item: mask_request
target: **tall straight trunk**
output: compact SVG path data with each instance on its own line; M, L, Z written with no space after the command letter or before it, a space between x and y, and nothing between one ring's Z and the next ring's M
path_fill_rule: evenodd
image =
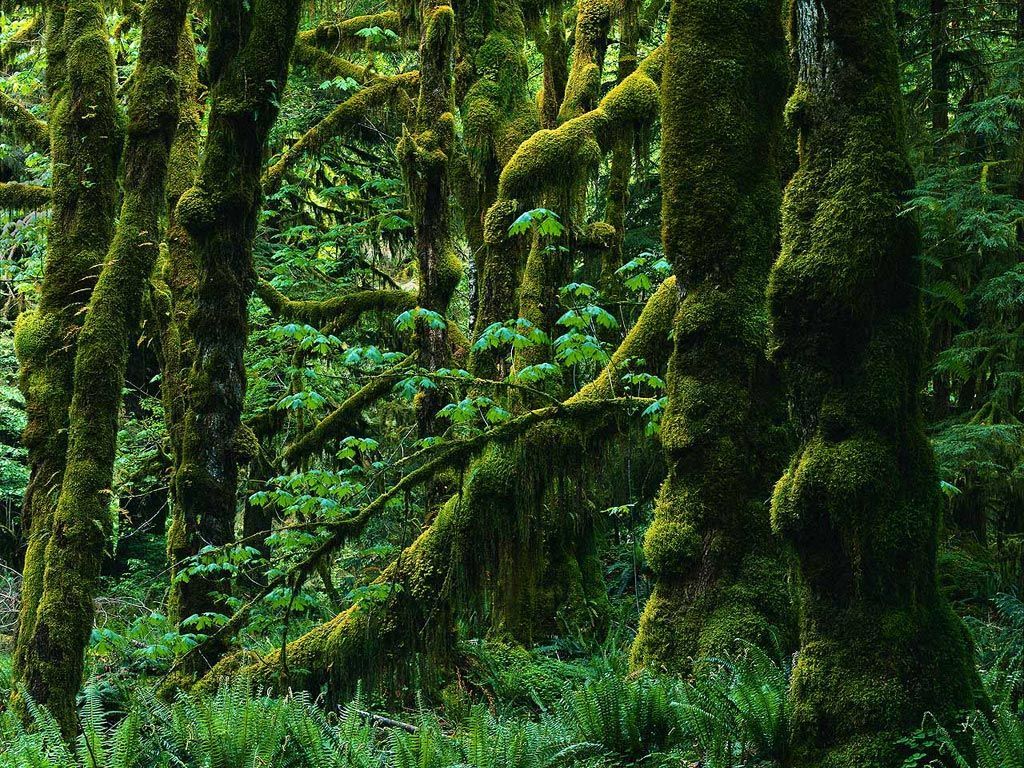
M622 266L627 207L629 203L629 188L633 163L633 148L636 136L634 131L630 128L623 131L617 139L613 150L606 198L605 221L613 230L608 247L602 250L601 268L599 285L605 298L614 297L617 293L616 271ZM625 0L620 21L617 83L621 83L636 70L639 38L639 0Z
M931 88L929 96L933 137L936 161L945 160L946 135L950 128L949 112L950 68L947 0L930 0L929 42L931 47ZM941 419L949 416L950 404L950 389L948 375L938 373L932 382L933 396L933 411L936 418ZM952 333L951 322L941 318L932 332L931 348L936 355L950 345Z
M664 249L677 277L682 302L674 322L674 351L668 373L668 404L660 434L670 472L658 499L653 522L645 538L645 552L655 575L655 588L645 610L633 652L633 664L688 674L694 663L732 649L737 638L764 645L778 632L789 633L793 623L783 558L771 535L767 497L786 457L777 455L786 442L773 419L779 410L765 355L766 329L764 292L777 245L783 107L789 79L780 0L676 0L671 7L662 91L662 162Z
M936 582L937 531L942 502L931 449L924 433L919 397L926 340L921 311L921 268L917 260L918 236L914 221L901 213L901 201L913 182L908 162L892 1L792 0L791 25L800 81L787 111L800 131L800 168L788 187L783 208L783 251L772 272L769 293L774 355L783 366L802 445L774 492L773 525L795 550L799 568L801 650L792 680L794 766L892 766L898 764L898 738L919 727L926 712L950 725L959 712L977 705L982 695L966 631L940 594Z
M157 255L169 151L177 121L177 44L188 0L149 0L143 9L140 51L129 99L122 206L115 236L104 259L78 340L69 417L69 433L66 466L45 554L44 577L32 634L27 639L21 677L27 693L54 715L68 739L74 734L77 722L75 701L82 680L84 653L91 631L106 529L110 526L111 489L121 402L129 345L140 319L143 291ZM99 5L80 9L72 2L67 13L92 16L91 36L104 33ZM92 54L100 54L98 37Z
M219 0L210 5L208 61L211 101L207 138L195 184L181 198L175 212L191 243L198 278L189 327L194 360L185 391L186 409L181 429L181 454L175 471L173 491L178 510L167 539L169 552L191 556L207 545L223 545L232 539L236 512L241 414L247 385L243 358L248 332L247 305L254 283L252 247L261 200L261 179L265 142L278 113L279 100L285 84L300 13L300 0ZM173 581L170 611L181 620L206 612L228 613L222 600L213 594L218 585L201 578ZM203 658L196 654L189 657L193 672L216 660L223 649L210 643Z
M20 316L15 327L15 345L21 367L21 386L26 399L27 425L23 437L28 453L31 474L25 497L22 521L27 536L18 626L13 655L15 677L24 680L44 582L45 554L53 526L53 517L65 467L74 363L82 311L88 302L99 266L103 262L114 233L118 164L121 150L113 58L108 42L101 2L50 2L46 10L46 79L51 101L49 121L52 169L52 211L39 307Z
M419 51L420 69L420 86L414 133L405 132L398 147L414 219L418 278L418 306L445 317L462 273L462 265L454 249L450 225L450 163L455 143L455 117L453 70L454 16L451 6L428 1L420 8L421 30ZM429 322L419 320L416 330L420 365L432 370L444 366L450 358L447 327L433 327ZM442 401L437 393L428 390L417 398L417 417L420 434L426 436L434 433L434 419Z

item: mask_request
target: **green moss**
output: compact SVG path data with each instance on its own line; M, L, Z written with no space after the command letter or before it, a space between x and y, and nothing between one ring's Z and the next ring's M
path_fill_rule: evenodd
M793 0L791 34L802 80L788 108L790 121L800 129L800 166L787 191L783 211L783 251L772 272L769 289L773 353L783 368L804 442L772 495L773 524L791 545L799 561L802 648L793 679L795 766L895 765L895 736L918 727L926 711L943 723L982 701L967 636L936 586L936 538L942 501L918 404L924 334L920 312L920 273L915 222L899 214L903 194L913 186L908 163L892 2L873 0L853 6L828 0L820 4Z
M176 207L176 220L191 255L175 259L172 269L196 274L194 293L184 296L192 342L185 351L192 368L181 386L181 410L174 438L178 442L172 487L175 515L169 551L175 559L196 553L203 544L224 544L233 536L239 460L236 441L247 384L243 357L248 331L248 301L254 283L252 243L261 202L261 175L266 139L276 119L300 16L299 0L252 0L240 21L235 6L215 3L210 10L207 72L211 92L206 142L193 187L182 195ZM175 583L170 602L178 618L211 610L227 611L213 593L219 586L205 578ZM223 652L224 647L210 644L203 659L196 654L189 659L195 672Z
M597 445L617 431L616 417L600 404L618 391L618 374L625 359L641 357L658 366L679 295L671 278L655 294L603 373L564 405L567 421L537 424L514 439L491 446L465 471L460 492L441 506L431 525L379 576L378 583L402 585L385 599L356 604L288 645L286 656L289 674L282 676L280 651L272 653L257 663L243 666L237 657L228 657L206 677L201 686L213 687L220 675L243 670L258 682L316 690L326 683L333 699L345 699L360 681L370 684L407 679L417 663L432 674L451 666L455 620L460 609L467 620L475 609L491 606L492 626L517 634L525 634L553 617L529 614L530 607L588 619L591 628L607 597L588 531L563 518L545 520L541 503L556 480L579 475L581 457L597 454ZM549 536L571 556L557 558L549 572L546 559L532 559L552 549L544 544ZM561 584L562 595L555 594L553 584Z
M666 252L685 294L674 322L674 351L667 380L668 402L660 433L669 469L644 546L655 577L655 590L644 614L633 652L633 664L688 673L696 660L730 650L737 638L764 645L776 631L785 645L796 623L787 598L785 567L779 547L771 539L766 498L781 466L778 455L786 443L780 406L764 354L766 330L763 294L776 244L782 106L788 81L780 3L692 0L674 3L670 15L662 100L663 239ZM623 89L613 105L647 99L646 91Z

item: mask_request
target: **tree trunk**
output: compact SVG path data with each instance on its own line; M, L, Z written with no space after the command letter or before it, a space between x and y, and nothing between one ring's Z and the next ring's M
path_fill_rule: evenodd
M181 430L181 456L174 474L174 494L178 507L176 523L168 533L168 549L178 559L196 553L205 545L221 546L232 540L236 513L241 414L247 385L243 357L248 333L247 306L254 283L252 248L261 201L261 179L265 140L276 118L299 20L300 0L222 0L211 7L208 64L211 92L211 110L206 141L196 182L180 199L175 214L190 240L199 277L188 329L194 349L194 360L185 390L186 407ZM211 594L219 586L202 577L173 583L169 610L180 620L206 612L228 613L222 601ZM193 672L216 660L224 650L213 645L206 648L206 657L192 656Z
M21 676L27 693L39 704L48 707L69 740L77 728L76 698L81 682L85 651L91 631L101 562L111 518L111 488L121 402L130 341L138 326L144 288L157 256L169 151L177 121L176 47L185 15L187 0L150 0L143 9L140 51L129 97L123 200L117 230L94 289L78 341L69 418L69 436L66 465L49 540L45 550L45 572L32 635L28 638ZM91 55L99 56L104 50L109 58L103 22L98 5L80 9L71 3L68 17L92 18L87 35L97 35Z
M797 553L800 586L801 650L793 679L793 766L892 766L898 763L898 738L920 726L926 711L948 725L960 711L974 708L983 698L966 631L939 593L936 583L937 530L942 503L931 450L924 433L919 401L924 345L916 223L901 214L901 202L913 183L906 155L906 141L892 1L880 0L851 4L835 0L794 0L790 21L800 80L787 111L800 130L800 168L787 189L783 210L783 251L772 272L769 294L773 352L783 366L802 443L773 496L773 525Z
M81 316L113 236L117 187L117 171L121 148L115 97L114 64L100 2L50 3L46 12L46 80L51 99L52 216L47 239L47 253L39 307L18 317L15 332L15 345L21 366L21 386L26 398L27 425L22 439L28 450L31 477L25 495L22 522L27 538L18 626L13 655L14 675L23 681L29 664L28 653L44 586L45 554L51 532L58 491L62 486L67 447L68 411L71 399L73 371Z
M688 674L695 662L731 650L737 638L766 646L778 632L784 640L793 627L784 561L771 535L767 498L786 457L779 402L764 353L766 336L764 294L769 269L776 252L781 183L782 110L788 84L788 65L778 0L676 0L671 7L662 92L662 162L664 249L680 284L681 302L674 324L674 351L669 370L667 408L660 432L669 469L645 541L646 556L655 576L655 588L645 610L633 653L633 664Z

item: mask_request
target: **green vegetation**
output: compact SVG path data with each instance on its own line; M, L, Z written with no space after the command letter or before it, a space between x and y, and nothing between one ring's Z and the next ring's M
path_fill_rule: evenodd
M1024 702L1024 2L952 3L947 0L478 0L469 4L439 0L0 0L0 768L671 768L1024 768Z

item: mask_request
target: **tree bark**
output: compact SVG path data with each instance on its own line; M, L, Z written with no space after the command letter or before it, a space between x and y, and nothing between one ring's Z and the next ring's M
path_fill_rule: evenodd
M211 7L208 64L211 93L207 138L195 184L181 197L175 212L191 243L199 277L188 329L194 349L194 360L186 387L186 408L181 433L181 457L174 473L174 495L180 511L168 535L168 549L179 558L173 572L178 573L181 556L193 555L206 545L222 545L232 539L236 514L241 415L247 385L243 357L248 333L247 304L255 282L251 251L261 202L261 179L266 138L276 118L299 21L300 0L220 0ZM222 602L211 594L218 587L206 579L194 578L186 582L179 580L173 584L169 611L180 620L206 612L227 612ZM197 670L217 659L224 649L208 646L205 660L193 655Z
M781 3L776 0L676 0L671 7L662 84L662 164L664 249L677 277L682 302L674 323L674 350L668 377L668 403L660 433L669 469L643 546L656 579L633 650L633 665L686 674L708 657L731 651L737 639L765 646L777 636L785 644L794 627L784 561L771 535L767 498L785 460L786 437L779 399L765 355L766 328L764 293L777 246L778 212L781 200L782 111L788 85L788 65L781 19Z

